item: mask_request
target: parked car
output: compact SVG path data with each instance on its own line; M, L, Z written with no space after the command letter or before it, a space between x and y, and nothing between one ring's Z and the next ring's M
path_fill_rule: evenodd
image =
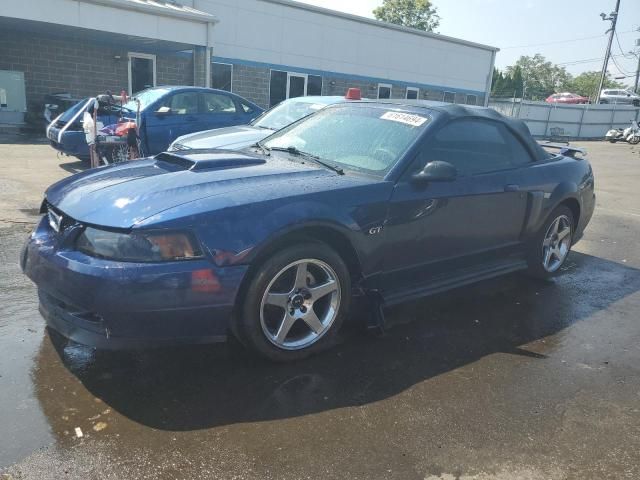
M556 93L549 96L545 101L548 103L575 104L586 104L590 103L590 98L567 92L562 93Z
M140 105L140 134L146 153L156 154L166 150L176 138L190 133L217 128L248 124L264 112L263 108L235 94L220 90L195 87L154 87L138 93L125 107L125 116L134 120L138 101Z
M360 100L360 93L351 91L351 96L313 96L299 97L285 100L264 113L248 125L244 125L203 131L178 137L169 147L168 151L209 148L221 148L237 150L248 147L265 138L278 130L329 105L350 100Z
M52 147L61 153L72 156L84 161L89 161L89 150L83 129L82 122L83 114L89 103L90 98L85 98L80 101L56 117L46 128L46 135ZM115 105L107 105L101 104L97 114L98 123L103 126L116 123L121 116L121 110L119 106Z
M220 150L162 153L152 158L85 171L57 182L46 191L41 219L21 253L21 268L38 285L40 309L49 326L72 340L104 349L225 340L230 330L246 345L271 360L297 360L330 345L348 313L354 292L365 294L373 313L386 306L522 269L542 279L559 274L573 244L581 238L595 208L594 179L590 164L568 145L551 154L534 141L526 125L489 109L422 101L398 100L336 104L282 129L254 147L237 152ZM372 316L382 323L382 315Z
M115 123L121 116L125 121L134 120L140 115L139 134L143 149L147 154L155 154L166 150L177 137L197 131L249 123L265 111L261 107L237 95L225 91L195 87L155 87L141 91L121 107L116 104L109 106L109 116L97 118L104 126ZM51 141L53 147L65 153L85 160L89 159L88 147L82 129L82 116L88 99L79 103L52 122L47 129L47 136ZM80 114L71 125L64 129L67 122L74 118L79 110Z
M621 89L603 89L601 93L600 100L600 104L630 104L636 106L640 106L640 95L627 90Z

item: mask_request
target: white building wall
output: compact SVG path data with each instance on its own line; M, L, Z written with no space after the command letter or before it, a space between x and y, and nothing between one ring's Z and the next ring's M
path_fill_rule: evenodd
M220 21L214 28L214 57L246 61L276 66L293 67L404 82L425 87L449 87L459 91L482 94L486 89L492 70L492 48L430 37L376 25L344 16L327 14L314 9L300 8L266 0L190 0L189 4L198 9L215 15Z

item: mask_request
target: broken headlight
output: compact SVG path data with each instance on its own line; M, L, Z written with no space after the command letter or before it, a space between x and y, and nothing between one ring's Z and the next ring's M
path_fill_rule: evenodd
M76 248L87 255L112 260L134 262L148 262L186 260L202 257L202 252L195 239L190 233L182 232L142 232L122 233L87 227L78 238L76 242Z

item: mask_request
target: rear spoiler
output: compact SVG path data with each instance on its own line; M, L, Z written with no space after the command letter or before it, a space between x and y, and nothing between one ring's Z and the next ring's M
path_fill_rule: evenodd
M548 148L558 150L560 155L568 156L576 159L576 154L580 154L582 156L586 156L587 154L586 150L582 148L570 146L568 143L546 142L538 142L541 147Z

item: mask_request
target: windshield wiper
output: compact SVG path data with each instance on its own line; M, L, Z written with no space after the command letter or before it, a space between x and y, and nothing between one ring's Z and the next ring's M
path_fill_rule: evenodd
M291 146L287 147L271 147L267 150L274 151L279 151L286 152L292 155L299 156L310 159L319 164L339 174L340 175L344 175L344 170L340 167L325 162L317 156L310 153L299 150L296 146Z
M260 149L263 155L268 156L270 155L270 150L259 142L258 142L251 146L258 148L259 149Z

